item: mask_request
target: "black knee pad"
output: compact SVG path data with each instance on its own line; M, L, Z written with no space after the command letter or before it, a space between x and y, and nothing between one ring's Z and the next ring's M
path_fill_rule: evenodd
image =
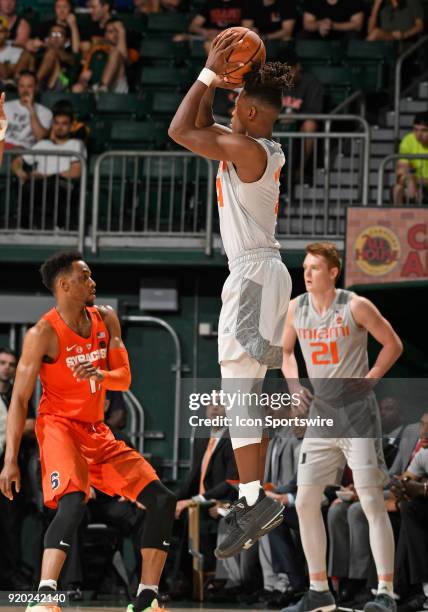
M85 509L85 494L82 492L73 492L64 495L59 501L57 511L45 534L44 543L44 548L53 548L68 552L71 545L71 541L82 519Z
M168 552L170 547L170 543L175 513L176 501L176 496L158 480L150 482L137 497L138 501L145 506L146 510L141 543L141 548L153 548Z

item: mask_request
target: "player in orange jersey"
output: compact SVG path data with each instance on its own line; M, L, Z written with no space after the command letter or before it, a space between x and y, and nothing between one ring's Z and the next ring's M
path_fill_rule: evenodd
M56 590L57 582L73 535L81 520L91 485L110 495L118 495L140 503L146 508L145 524L141 541L142 574L135 604L130 605L130 609L139 612L157 607L158 585L169 547L176 502L175 497L159 480L152 466L140 455L121 441L117 441L110 430L103 422L106 389L127 391L132 380L127 352L122 340L119 320L113 309L107 306L94 306L96 286L89 268L79 253L68 252L55 255L44 263L40 269L44 285L55 295L56 306L42 317L27 333L17 371L7 424L7 437L4 467L0 476L0 489L7 498L13 499L13 483L16 491L20 491L20 477L17 458L29 402L38 374L41 379L43 390L36 423L36 433L40 449L44 502L48 507L57 508L57 513L46 532L39 590ZM35 612L58 612L56 606L33 606Z
M5 95L4 92L0 94L0 165L1 167L3 156L4 146L4 142L6 133L7 125L7 121L4 110Z

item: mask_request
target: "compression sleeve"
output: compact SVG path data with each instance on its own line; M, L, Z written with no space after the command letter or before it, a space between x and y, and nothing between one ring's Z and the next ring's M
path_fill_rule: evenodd
M124 391L128 390L131 382L131 374L129 360L127 350L124 348L114 348L108 350L108 357L110 370L100 370L104 378L101 384L105 389L109 390Z

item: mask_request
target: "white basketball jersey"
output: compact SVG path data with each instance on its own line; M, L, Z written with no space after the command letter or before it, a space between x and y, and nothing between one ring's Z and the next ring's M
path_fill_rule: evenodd
M220 222L220 230L224 248L229 261L246 251L261 248L281 248L275 237L279 197L279 181L281 169L285 162L284 155L280 144L274 141L262 138L255 140L265 149L267 156L267 164L264 174L258 181L247 183L240 180L232 162L228 161L220 161L216 183Z
M344 379L365 377L369 369L367 349L367 331L356 324L353 318L350 308L350 301L355 294L349 291L337 289L335 299L326 313L321 316L314 308L310 293L305 293L297 298L294 316L294 325L305 361L309 378L340 378Z

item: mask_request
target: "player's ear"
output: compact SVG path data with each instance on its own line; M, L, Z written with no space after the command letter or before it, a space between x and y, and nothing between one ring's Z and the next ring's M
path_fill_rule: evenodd
M252 105L249 110L248 117L249 119L254 121L257 115L257 109L256 107Z

